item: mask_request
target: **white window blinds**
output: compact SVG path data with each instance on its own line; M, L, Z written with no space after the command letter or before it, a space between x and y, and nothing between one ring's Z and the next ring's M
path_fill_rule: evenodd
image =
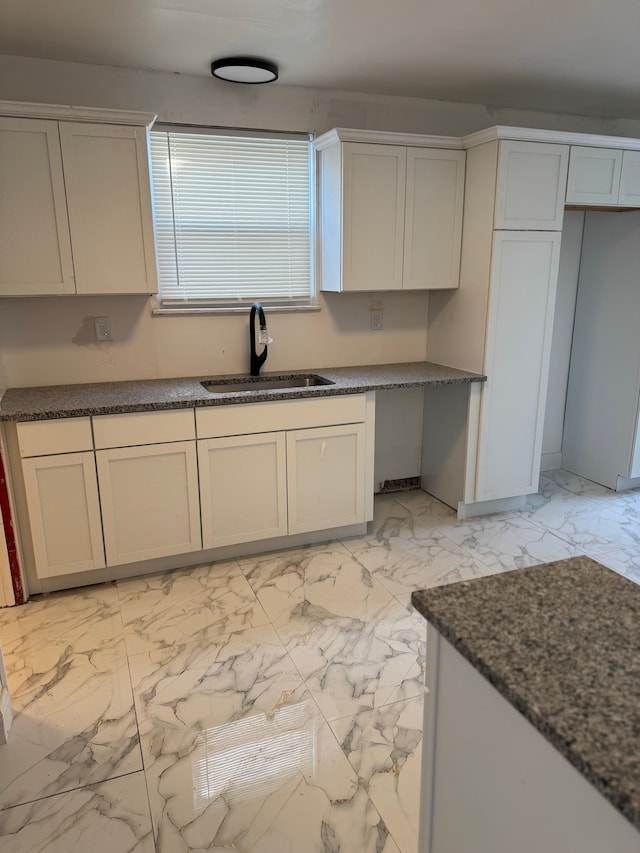
M307 302L311 295L310 143L307 138L274 138L164 130L152 130L151 135L153 189L161 300L167 306L206 306L227 305L259 299L267 304Z

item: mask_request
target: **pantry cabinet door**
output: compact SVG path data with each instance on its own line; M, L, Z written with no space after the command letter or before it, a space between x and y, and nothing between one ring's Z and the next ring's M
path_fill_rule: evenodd
M58 122L41 120L5 117L0 119L0 295L24 296L73 293L75 289L58 127Z
M194 440L163 444L102 450L96 452L107 563L110 566L201 550L201 544L196 451Z
M103 568L105 564L95 462L93 452L81 452L23 459L22 463L37 577L46 578Z
M283 432L266 433L199 440L198 445L203 537L203 548L209 548L287 535L286 468L286 446Z
M466 155L464 151L430 149L426 148L407 148L407 157L405 236L403 289L439 289L459 287L465 166Z
M157 283L146 130L140 127L82 123L61 122L60 131L77 289L78 293L147 293L157 291Z
M365 521L365 424L349 424L338 426L287 432L287 469L289 520L289 533L293 534L361 523Z
M535 143L515 141L500 141L495 209L495 229L562 231L563 222L569 152L569 146L549 143Z
M476 500L481 501L529 494L537 492L550 351L561 235L554 233L496 232L494 236L486 343L485 369L488 379L482 390L477 469Z
M342 170L343 196L343 291L401 290L402 286L405 198L406 148L401 146L354 143L344 143Z

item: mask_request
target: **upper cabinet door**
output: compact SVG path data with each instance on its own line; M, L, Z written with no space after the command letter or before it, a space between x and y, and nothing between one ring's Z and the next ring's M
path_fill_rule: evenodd
M354 143L343 143L343 290L356 291L396 290L402 289L405 197L406 149L401 146Z
M60 124L60 130L71 235L78 293L142 293L157 291L153 225L145 128L136 127L64 122Z
M0 118L0 295L39 295L73 293L75 289L65 198L65 192L57 122L17 118Z
M619 196L619 204L622 206L629 206L640 207L640 151L634 151L626 150L623 154Z
M495 213L495 228L514 230L540 230L561 231L563 221L569 150L569 146L549 143L534 143L514 141L501 141L500 146Z
M465 167L466 154L462 151L421 148L407 148L406 201L403 288L408 289L441 289L459 287L459 282Z
M566 200L570 204L601 205L617 205L623 156L622 150L576 146L572 146L571 150Z

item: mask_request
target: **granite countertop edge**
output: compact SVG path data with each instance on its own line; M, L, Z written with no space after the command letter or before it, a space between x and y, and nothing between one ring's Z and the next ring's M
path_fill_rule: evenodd
M246 381L247 375L215 374L187 378L155 379L17 388L7 389L0 402L0 421L31 421L86 416L240 404L292 399L336 396L374 391L480 382L486 381L485 376L429 362L402 363L330 368L317 368L292 371L264 372L263 377L314 374L330 380L332 384L292 389L275 389L211 394L202 387L202 381Z
M555 714L555 722L546 715L544 706L538 708L527 692L526 678L518 687L518 678L522 676L515 661L513 671L504 669L504 661L495 662L491 660L491 652L488 647L486 654L482 648L483 640L478 643L469 630L468 623L461 631L457 625L465 623L464 595L486 581L498 584L501 578L513 580L523 573L532 572L530 568L414 592L411 601L415 609L520 713L553 745L582 776L586 779L623 815L640 831L640 798L638 794L638 778L633 778L626 787L606 769L596 751L591 757L575 745L575 739L562 732L563 719ZM640 602L640 589L631 581L618 575L587 557L579 556L533 567L540 571L574 570L588 563L613 576L621 583L638 592L637 602ZM439 591L449 590L449 596L454 596L459 587L462 604L453 608L440 608L437 602ZM551 670L550 681L555 676Z

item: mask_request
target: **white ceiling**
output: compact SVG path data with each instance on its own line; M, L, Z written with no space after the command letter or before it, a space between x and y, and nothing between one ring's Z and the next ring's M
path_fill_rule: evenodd
M208 75L210 60L235 54L269 58L280 66L280 79L276 84L327 88L373 93L413 96L602 116L640 118L640 2L634 0L420 0L0 0L0 53L202 75Z

